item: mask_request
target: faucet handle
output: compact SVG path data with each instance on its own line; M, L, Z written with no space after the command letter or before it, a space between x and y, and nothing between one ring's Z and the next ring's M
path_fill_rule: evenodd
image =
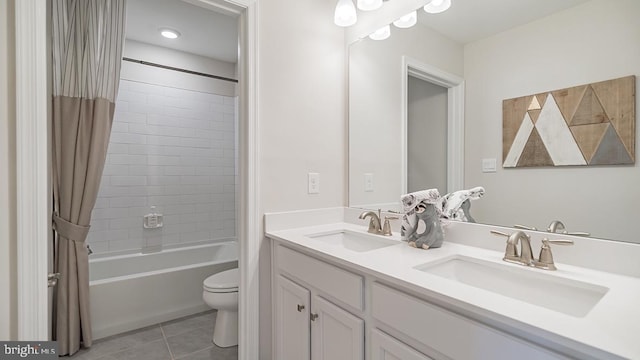
M551 244L556 245L572 245L575 243L571 240L550 240L547 238L543 238L540 252L538 261L534 261L534 266L540 268L548 270L556 270L551 250Z
M489 232L495 235L498 235L506 237L509 237L510 235L506 233L500 231L494 230L492 230Z
M384 223L382 231L382 235L389 236L393 236L390 223L390 220L395 220L399 219L398 217L394 216L385 216L384 219Z
M517 224L516 224L512 227L519 229L521 229L533 231L537 231L539 230L535 227L533 227Z
M566 232L566 236L567 235L577 236L588 237L592 235L588 232Z

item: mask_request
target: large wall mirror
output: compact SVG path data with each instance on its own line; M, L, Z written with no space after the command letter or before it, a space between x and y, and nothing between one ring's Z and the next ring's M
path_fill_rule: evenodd
M555 167L502 168L502 100L632 75L640 76L640 2L633 0L561 0L541 2L537 0L492 0L483 5L475 0L454 0L451 9L441 14L427 14L418 8L418 25L408 29L392 28L392 35L383 42L365 38L352 43L349 48L349 206L362 208L399 210L399 198L404 193L427 188L437 188L443 193L482 185L487 191L483 198L472 203L471 212L478 222L506 226L520 224L545 229L552 220L561 220L571 232L590 232L594 237L640 243L636 223L640 218L640 165ZM452 106L455 85L440 82L429 75L435 73L462 82L459 107ZM496 160L496 171L483 170L483 160ZM453 112L462 112L462 121L456 124Z

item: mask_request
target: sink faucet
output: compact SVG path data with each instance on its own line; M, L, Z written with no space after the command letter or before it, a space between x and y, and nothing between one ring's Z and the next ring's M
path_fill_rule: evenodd
M590 236L590 233L586 232L568 232L565 227L565 226L562 222L558 220L553 220L550 224L546 230L547 232L551 233L555 233L568 235L579 236ZM527 226L518 224L515 224L514 228L534 231L538 231L538 229L534 227Z
M378 209L378 214L377 214L373 211L366 211L362 213L359 215L359 219L365 219L370 216L370 219L368 231L370 233L376 234L380 234L382 233L382 229L381 225L380 218L381 209Z
M590 236L590 233L586 232L568 232L565 227L565 226L562 222L558 220L553 220L555 221L552 221L547 230L548 232L553 233L557 233L576 236Z
M566 229L564 224L560 221L559 220L555 220L551 222L547 230L548 232L553 233L558 233L558 232L562 233L566 233Z
M522 231L518 230L511 234L504 233L499 231L491 230L491 233L502 236L508 237L505 253L503 260L509 262L515 263L527 266L531 266L547 270L556 270L551 251L550 244L563 245L573 245L573 240L550 240L547 238L543 238L540 254L538 260L533 257L530 241L530 236ZM520 242L520 256L517 247Z
M502 232L492 230L491 233L508 237L505 253L503 260L506 261L526 265L532 265L534 260L530 240L530 236L520 230L516 231L510 235ZM520 256L517 247L520 243Z

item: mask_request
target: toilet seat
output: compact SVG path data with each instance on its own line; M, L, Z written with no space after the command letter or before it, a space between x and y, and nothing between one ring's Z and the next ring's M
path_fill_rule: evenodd
M208 292L219 293L223 293L238 292L239 275L239 271L237 267L236 269L227 270L210 276L205 279L203 283L203 289Z

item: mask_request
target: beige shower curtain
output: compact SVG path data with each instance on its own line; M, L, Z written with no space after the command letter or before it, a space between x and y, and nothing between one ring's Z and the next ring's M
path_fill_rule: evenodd
M125 0L54 0L52 8L53 90L52 167L54 207L53 224L55 232L54 257L54 269L61 274L54 298L53 337L58 343L60 355L75 354L81 347L90 347L92 342L89 297L89 281L88 254L85 242L89 228L91 213L95 204L106 156L118 87L124 37L125 13Z

